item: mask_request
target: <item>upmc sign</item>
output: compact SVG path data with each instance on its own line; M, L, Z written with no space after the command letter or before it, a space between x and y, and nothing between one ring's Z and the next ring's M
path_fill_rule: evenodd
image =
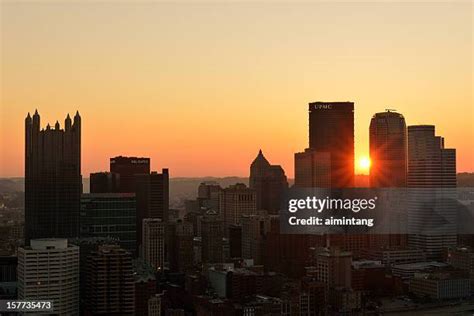
M314 109L317 110L328 110L332 109L332 105L330 104L314 104Z

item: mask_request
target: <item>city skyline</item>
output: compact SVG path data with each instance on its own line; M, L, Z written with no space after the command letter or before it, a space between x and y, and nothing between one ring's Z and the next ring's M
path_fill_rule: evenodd
M354 175L369 175L372 163L372 158L369 152L368 153L356 156L354 160ZM56 128L64 128L64 126L57 122L55 124L45 123L46 125L42 122L40 126L40 130L47 130L49 125L52 131ZM107 166L99 170L92 170L86 173L82 172L83 178L89 178L89 175L97 173L106 173L108 168L108 163ZM221 176L225 177L228 176L247 177L248 173L246 174L227 174L223 175L209 174L196 175L196 177L217 176ZM283 168L284 172L291 174L290 180L294 178L294 166L290 165L288 169ZM404 115L393 109L385 109L387 112L382 112L374 113L373 116L385 113L394 113ZM143 156L147 156L149 168L154 169L158 169L158 167L151 167L152 156L144 154ZM108 162L122 155L122 153L118 153L116 157L111 156L106 159ZM174 177L192 177L192 175L178 175ZM457 170L457 172L470 172L473 170ZM436 126L436 124L416 124L419 125L432 125ZM32 116L30 112L28 112L26 117ZM315 102L309 102L310 107ZM326 103L328 102L317 101L320 103ZM39 113L36 108L34 113ZM7 176L5 177L18 177L16 176ZM80 111L75 111L77 115ZM258 150L261 151L263 146ZM407 124L407 126L415 126ZM68 112L67 116L70 116ZM270 149L268 152L272 152ZM357 152L356 147L355 150ZM2 177L1 173L0 177Z
M299 4L242 4L181 6L177 4L108 5L104 4L24 4L2 3L2 84L0 130L0 177L23 176L23 131L21 124L27 112L37 107L43 118L42 127L67 114L66 110L78 109L83 117L82 176L87 177L92 172L107 170L110 156L149 156L153 161L152 169L170 168L172 177L217 176L249 176L248 165L260 148L271 161L282 166L289 178L294 178L293 154L305 148L307 141L307 104L319 100L355 102L355 161L369 156L369 123L374 114L391 107L403 114L408 125L433 124L447 140L446 146L458 150L458 172L474 171L474 141L472 101L472 3ZM193 28L198 23L203 33Z

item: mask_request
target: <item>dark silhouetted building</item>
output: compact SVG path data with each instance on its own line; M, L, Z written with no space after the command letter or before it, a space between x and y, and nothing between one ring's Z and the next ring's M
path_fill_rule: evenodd
M88 258L86 267L86 297L85 299L86 313L94 315L134 315L135 309L135 282L131 254L117 245L100 245L97 251L91 252Z
M143 259L149 264L157 271L164 271L165 253L165 226L162 220L157 218L146 218L142 220L143 239L142 248L141 250Z
M305 188L331 188L331 155L327 152L321 152L311 149L307 149L303 152L295 153L295 187Z
M116 193L120 192L120 178L119 174L110 172L100 172L96 173L90 173L90 193Z
M283 169L280 165L271 165L260 150L257 156L252 163L250 167L250 172L249 185L251 189L255 189L256 193L256 206L258 210L265 210L269 212L269 214L277 214L280 208L280 204L286 191L288 188L287 178Z
M318 250L317 249L315 254L316 258L316 276L317 280L324 283L329 287L337 287L341 286L347 288L351 288L351 274L352 254L353 253L332 248L330 249L322 248Z
M218 219L217 214L213 214L211 215L205 215L201 222L201 236L202 240L201 247L201 259L203 263L218 263L223 262L223 248L224 226L222 221Z
M370 187L405 187L407 174L407 132L405 120L403 115L388 110L387 112L377 113L372 117L369 130L370 136L369 140L371 164L370 173Z
M150 174L150 158L142 157L129 157L117 156L119 157L110 158L110 172L118 174L120 178L119 191L124 193L135 192L135 175L140 174Z
M156 284L155 269L141 259L133 260L134 277L135 283L135 315L149 315L148 304L149 299L155 297L157 290Z
M226 227L226 232L228 226L234 224L238 224L242 215L255 214L257 209L256 200L256 190L249 188L243 183L238 183L221 190L219 198L219 208L220 216L223 220Z
M270 230L271 224L271 220L275 217L273 214L273 217L269 215L264 211L259 211L259 214L245 215L241 216L242 230L242 258L247 259L253 259L255 264L259 265L263 263L263 252L265 237Z
M326 152L330 154L331 179L331 187L337 188L352 187L354 184L354 103L350 102L314 102L309 104L309 148L321 152Z
M14 256L0 256L0 283L5 282L16 282L17 280L17 273L18 257Z
M169 256L170 268L172 271L183 272L190 271L193 267L194 262L193 249L193 243L194 235L193 224L190 222L179 220L175 223L170 223L167 227L170 233L170 239L167 243L167 245Z
M30 239L43 238L70 238L79 236L79 224L80 196L82 192L81 161L81 118L77 112L73 122L68 114L65 120L65 130L61 129L58 121L53 128L48 124L46 129L40 129L40 116L36 110L32 118L29 113L25 120L25 237L27 244Z
M162 169L162 173L153 172L145 174L139 174L135 175L136 183L137 219L137 245L139 248L142 243L142 227L143 219L148 218L152 218L161 219L165 224L168 220L169 200L169 178L168 169Z
M129 252L134 253L136 249L136 201L134 193L92 193L88 194L83 194L81 198L80 227L80 237L95 237L104 238L109 237L118 239L120 245Z
M229 235L229 254L230 258L241 258L242 256L242 226L240 225L231 225L228 227Z

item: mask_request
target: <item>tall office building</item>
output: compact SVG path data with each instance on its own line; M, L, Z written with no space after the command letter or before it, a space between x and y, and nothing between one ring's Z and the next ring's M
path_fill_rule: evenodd
M321 152L326 152L330 154L331 179L331 187L338 188L353 187L354 183L354 103L350 102L314 102L309 104L309 148Z
M317 280L323 283L328 287L338 287L351 288L351 274L352 256L351 252L341 251L336 248L327 249L326 247L317 251L316 256L316 276Z
M218 218L217 214L207 214L202 218L201 225L201 236L202 240L201 247L201 258L203 263L219 263L223 262L223 246L224 228L223 221Z
M261 211L257 214L247 215L243 215L241 219L242 227L241 233L242 243L242 259L253 259L255 264L259 265L263 263L263 251L266 233L270 232L272 216L268 215L266 211Z
M110 172L99 172L95 173L90 173L90 193L115 193L120 192L120 178L119 174Z
M257 209L256 190L249 188L244 184L238 183L239 184L232 185L220 191L219 202L219 210L221 218L224 222L226 232L229 225L240 223L240 218L242 215L255 214Z
M319 152L313 149L307 149L303 152L295 153L294 163L295 165L295 187L306 188L331 188L331 155L327 152Z
M170 265L170 269L173 271L184 272L189 270L193 268L194 261L193 252L193 245L194 233L193 224L190 222L179 220L175 223L169 224L168 228L172 227L172 233L170 242L167 243Z
M148 315L148 300L156 294L157 288L156 276L155 274L156 272L154 268L142 259L133 260L133 264L135 284L135 315Z
M242 226L240 225L231 225L228 227L229 235L228 233L229 239L229 257L232 258L241 258L242 256Z
M212 181L204 182L199 184L198 191L198 198L194 201L194 205L195 209L193 211L199 212L203 208L211 209L218 212L219 206L219 194L222 189L220 185L216 182Z
M260 210L265 210L272 214L277 214L280 208L283 197L288 187L287 178L283 169L280 165L271 165L260 150L257 156L252 163L250 167L250 172L249 185L251 189L255 189L256 193L256 207Z
M119 188L119 192L126 193L135 192L135 175L140 174L150 174L150 158L142 157L128 157L118 156L110 159L110 172L118 174L120 178Z
M132 253L136 252L136 201L134 193L91 193L81 195L80 230L80 235L82 238L93 237L105 238L110 237L118 239L121 246L128 251Z
M162 173L157 173L156 171L146 174L138 174L135 176L137 209L137 245L139 248L142 243L142 223L144 218L157 218L166 223L168 221L169 201L169 176L168 169L162 169Z
M142 223L143 227L143 242L142 247L143 259L151 265L157 271L163 271L164 267L165 255L165 228L164 223L161 219L155 218L145 218Z
M80 198L82 191L81 164L81 118L77 112L73 122L68 114L65 120L65 129L60 129L60 125L57 121L53 128L48 124L46 129L40 129L40 116L36 110L32 118L29 113L25 120L25 237L27 244L30 239L59 237L63 238L77 237L79 233L79 220Z
M408 200L408 213L409 245L414 248L423 249L427 254L427 259L440 259L444 248L456 245L456 194L455 190L457 185L456 170L456 149L447 149L444 145L444 137L435 136L435 126L431 125L408 126L408 175L407 184L410 189Z
M377 113L372 117L369 130L370 138L369 137L371 162L370 175L370 187L405 187L407 174L407 132L405 120L403 115L388 110L387 112Z
M79 315L79 247L73 245L69 245L67 239L32 239L29 246L18 248L18 299L26 301L52 301L55 315Z
M93 251L88 257L86 268L86 296L85 298L86 314L99 315L134 315L135 310L134 275L131 254L117 245L100 245L97 251Z

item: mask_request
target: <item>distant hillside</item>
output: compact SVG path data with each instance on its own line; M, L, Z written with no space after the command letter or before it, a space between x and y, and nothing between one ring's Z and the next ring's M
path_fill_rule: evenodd
M458 173L457 177L458 183L458 187L474 187L474 173Z
M24 191L24 178L0 178L0 193L7 193L20 192Z
M244 183L248 185L248 177L182 177L178 178L170 178L170 204L174 207L181 205L184 199L194 199L197 195L197 189L200 183L214 181L224 187L237 183ZM0 193L7 193L20 192L24 191L24 178L0 178ZM474 173L458 173L458 187L474 187ZM356 175L356 186L363 187L368 186L368 175ZM89 178L84 178L83 181L84 193L89 192ZM293 179L289 179L290 187L293 183Z

